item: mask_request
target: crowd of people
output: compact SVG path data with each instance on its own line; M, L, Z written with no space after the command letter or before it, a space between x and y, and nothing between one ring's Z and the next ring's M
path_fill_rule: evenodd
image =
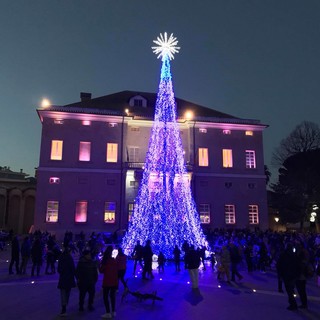
M190 275L191 286L193 290L198 290L199 267L205 270L208 265L216 272L219 281L242 281L243 275L238 271L241 263L241 271L245 267L249 273L254 272L266 273L266 271L272 269L276 271L278 276L278 291L283 293L283 285L287 293L289 303L288 310L294 310L308 307L306 284L307 279L315 274L320 275L320 234L310 233L284 232L216 229L208 234L208 247L195 248L194 244L189 244L186 240L181 247L176 245L172 253L176 273L181 271L181 262L184 262L184 267ZM79 311L84 311L85 298L88 293L88 311L94 310L95 287L98 279L98 271L103 275L103 299L106 312L102 317L109 318L116 316L115 306L116 292L119 287L119 280L126 289L127 285L125 278L128 258L118 243L109 243L103 235L92 233L87 240L82 232L75 240L72 232L66 232L62 242L60 246L53 235L37 231L21 239L16 235L11 237L11 260L9 266L9 274L26 274L29 259L32 263L31 272L32 277L40 275L43 263L45 266L44 272L49 275L58 272L59 276L58 286L61 296L61 317L66 314L71 289L77 286L79 290ZM154 279L152 264L154 254L151 241L147 240L143 245L138 240L130 255L133 260L133 272L135 276L138 264L142 269L142 279ZM157 252L159 273L164 273L167 259L162 252ZM296 304L295 289L299 294L301 305ZM76 265L73 255L76 251L79 258ZM118 251L117 256L112 253L116 247Z

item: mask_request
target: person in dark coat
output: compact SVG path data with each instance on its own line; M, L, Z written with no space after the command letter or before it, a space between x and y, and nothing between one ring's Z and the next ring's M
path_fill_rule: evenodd
M21 274L26 274L26 270L29 259L31 255L31 244L29 236L26 236L23 241L21 247L21 256L22 260L21 264L20 269Z
M13 266L15 263L16 274L18 274L20 273L19 266L20 248L20 246L18 236L14 236L12 240L11 257L11 259L9 267L9 274L13 274L12 268L13 270Z
M76 287L75 276L75 266L73 258L71 254L71 248L68 246L66 246L59 259L58 264L58 270L59 276L58 289L60 289L61 301L62 310L61 311L60 316L66 316L66 308L68 304L71 291L72 288Z
M231 242L230 241L229 247L231 263L231 281L235 281L235 276L237 276L240 281L243 277L239 272L238 269L238 265L241 261L242 260L239 248L235 243Z
M194 245L191 245L189 249L186 254L185 259L186 269L188 269L192 287L192 289L198 289L199 272L200 260L200 256L199 252L195 250Z
M37 276L41 275L40 274L40 269L42 265L43 254L42 245L40 240L38 237L34 240L31 250L32 267L31 276L34 276L35 268L37 272Z
M135 276L136 268L138 263L138 261L140 265L143 270L143 262L142 264L143 256L143 249L142 244L141 246L139 239L136 244L132 253L132 256L134 260L134 264L133 273Z
M84 311L84 301L87 292L88 294L88 310L93 312L94 308L93 305L95 293L95 286L98 279L98 270L96 262L92 259L90 250L84 250L82 255L77 265L76 270L76 275L79 291L79 311Z
M144 264L142 276L143 279L147 279L146 276L148 274L152 280L154 277L152 271L152 262L153 252L151 246L151 240L147 240L146 244L143 248L143 256Z
M179 245L175 245L174 252L173 250L174 260L175 266L175 270L179 272L181 270L180 267L180 259L181 251L178 246Z
M124 288L127 288L127 286L126 282L124 278L126 273L127 265L127 257L124 253L121 247L118 250L118 254L116 258L116 259L118 266L118 277L122 284L123 284Z
M286 308L289 310L297 310L297 303L295 299L294 294L295 283L299 275L299 263L296 255L293 249L293 245L291 243L287 243L286 248L280 256L277 263L277 268L279 275L283 280L288 297L289 306Z

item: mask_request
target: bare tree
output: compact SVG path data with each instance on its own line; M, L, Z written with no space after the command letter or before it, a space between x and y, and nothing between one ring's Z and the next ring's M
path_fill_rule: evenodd
M295 129L286 138L281 141L279 146L274 150L272 157L272 165L276 167L282 166L286 159L298 153L303 152L314 150L320 148L320 130L319 126L315 123L307 121L303 121L301 124L297 125Z

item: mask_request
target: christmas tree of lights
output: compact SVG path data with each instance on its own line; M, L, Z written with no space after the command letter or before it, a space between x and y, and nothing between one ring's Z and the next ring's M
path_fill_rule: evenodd
M127 232L124 237L122 246L126 254L130 255L138 239L143 245L149 238L155 253L163 252L167 258L172 257L175 244L181 249L182 243L185 241L198 247L206 245L206 240L201 228L199 215L196 209L191 190L189 178L184 162L184 152L176 119L176 109L170 67L170 60L174 58L174 54L179 52L178 42L172 33L168 39L167 32L153 41L158 46L152 47L153 51L162 61L161 74L155 109L154 121L152 129L142 178L138 194L135 200L134 211Z

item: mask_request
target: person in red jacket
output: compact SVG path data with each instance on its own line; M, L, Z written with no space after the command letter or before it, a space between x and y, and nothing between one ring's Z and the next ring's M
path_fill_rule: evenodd
M115 306L116 298L116 291L118 287L118 265L116 260L112 256L113 247L110 244L106 249L103 256L99 270L100 270L100 273L103 273L103 281L102 285L103 289L103 296L106 312L101 318L111 318L116 316ZM111 303L111 307L112 315L110 309L110 302ZM108 299L110 295L110 300Z

